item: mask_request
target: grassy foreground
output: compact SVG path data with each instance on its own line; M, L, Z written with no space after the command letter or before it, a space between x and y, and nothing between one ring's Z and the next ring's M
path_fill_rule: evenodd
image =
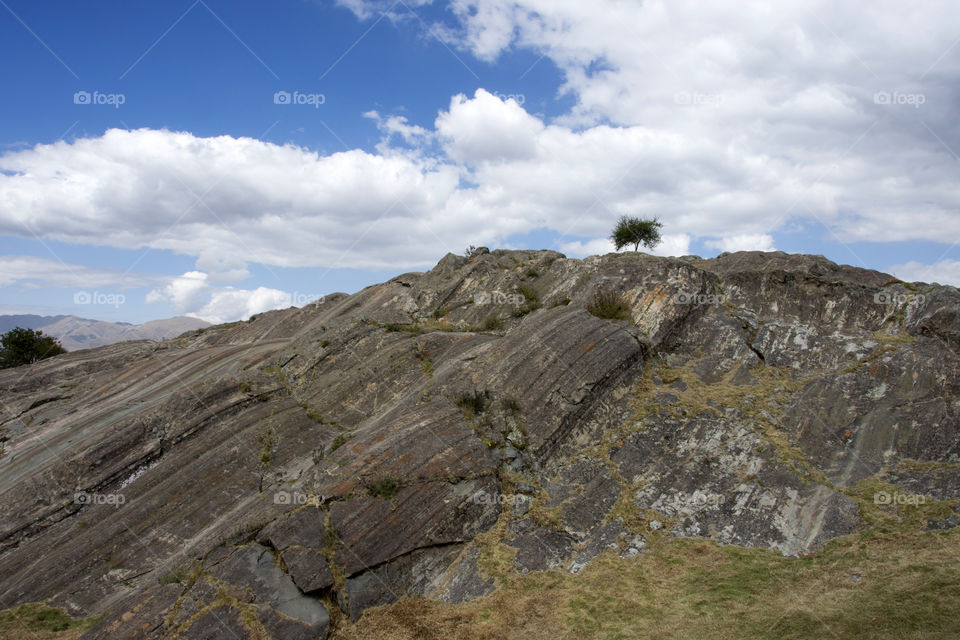
M942 532L872 533L836 540L820 552L801 559L786 558L775 552L719 545L703 540L672 539L664 536L652 539L649 551L629 560L610 555L597 560L577 576L559 572L500 576L501 589L487 598L462 605L445 605L420 598L405 599L389 606L368 610L357 624L338 629L336 640L491 639L551 640L596 638L725 639L768 638L772 640L838 638L933 640L960 638L960 529Z
M355 625L339 619L332 640L513 640L660 639L777 640L824 639L943 640L960 638L960 529L925 531L926 522L951 514L955 501L924 505L878 506L867 498L882 485L870 479L846 493L858 499L866 531L831 541L824 549L803 558L786 558L773 551L720 545L704 539L675 539L663 530L649 534L647 550L634 558L621 559L613 552L596 559L579 576L560 571L519 574L511 570L513 550L499 543L507 523L504 518L489 532L478 537L481 567L498 581L498 590L488 597L460 605L448 605L423 598L405 598L391 605L367 610ZM38 603L0 611L0 640L75 640L98 619L74 620L62 611Z
M40 603L31 603L14 608L0 611L0 639L7 640L73 640L95 624L100 618L78 619L71 618L63 609L50 607Z

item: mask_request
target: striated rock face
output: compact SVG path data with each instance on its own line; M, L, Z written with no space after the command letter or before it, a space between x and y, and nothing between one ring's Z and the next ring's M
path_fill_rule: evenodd
M954 288L900 282L885 274L833 264L822 257L753 252L673 259L626 253L573 261L551 251L494 251L469 259L448 254L431 272L406 274L353 295L335 294L305 308L265 313L247 322L216 326L163 343L129 342L58 357L0 373L4 416L0 428L0 602L5 607L44 599L83 615L108 614L86 638L316 638L373 606L418 593L454 603L488 594L497 584L484 570L479 540L507 554L517 571L581 570L601 553L642 554L646 537L659 530L800 556L861 527L858 486L873 478L937 500L960 499L960 293ZM598 317L589 311L599 291L620 302L619 320Z

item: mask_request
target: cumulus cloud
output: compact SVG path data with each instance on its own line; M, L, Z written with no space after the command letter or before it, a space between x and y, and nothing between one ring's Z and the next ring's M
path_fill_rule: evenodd
M548 120L486 89L454 97L446 107L415 124L403 116L369 112L384 137L374 153L358 150L322 155L305 148L226 136L205 138L163 130L108 131L99 137L8 151L0 157L0 232L127 248L153 247L197 257L196 269L221 282L240 282L248 264L403 269L430 267L443 253L470 245L498 245L511 235L547 228L567 238L594 238L564 245L572 254L607 247L604 239L618 215L658 216L673 243L657 251L686 254L693 239L718 250L771 249L787 225L822 230L823 237L872 242L919 240L938 242L960 235L960 181L956 180L960 125L952 110L960 100L960 63L947 1L933 0L918 8L886 0L865 4L786 0L772 10L767 2L650 2L546 0L451 0L449 21L441 31L449 43L488 61L517 48L540 53L564 74L561 91L575 100L570 112ZM339 0L363 20L375 20L402 7L386 1ZM422 28L417 20L395 21L397 28Z
M244 320L255 314L270 310L286 308L291 306L291 294L274 289L263 287L259 287L253 290L248 290L229 288L215 291L208 302L200 309L188 314L213 323L220 323L239 319Z
M163 301L169 302L178 313L190 313L200 306L209 294L211 287L209 283L207 274L197 271L191 271L172 279L160 288L152 290L146 295L146 302L150 304Z
M497 244L510 235L544 227L578 237L603 237L620 214L658 214L675 211L668 228L688 235L751 232L757 205L747 189L723 195L727 205L740 207L722 219L711 213L716 189L728 180L734 159L717 150L683 148L678 137L638 127L599 126L581 131L540 121L512 100L503 100L479 88L472 99L457 95L437 117L436 128L429 132L397 120L383 122L385 128L409 139L440 139L450 156L437 157L415 153L369 153L357 150L323 156L302 148L226 136L207 138L162 130L108 130L103 136L34 147L0 156L0 214L0 233L46 236L63 241L128 248L148 247L197 256L196 269L221 282L237 282L246 275L246 262L295 267L427 268L448 251L460 251L465 244ZM690 193L682 211L677 198L685 180L695 180L704 191L699 201Z
M960 261L945 259L928 265L915 261L888 267L885 271L906 282L921 282L945 284L960 288Z
M282 266L341 266L387 268L430 264L438 252L437 237L460 247L465 227L436 220L458 184L458 169L446 165L432 169L409 158L368 153L355 150L323 156L303 148L228 136L201 138L188 133L144 129L129 131L113 129L99 137L42 145L0 157L0 215L0 233L48 237L68 242L119 247L165 249L231 265L225 272L229 276L245 261Z
M178 314L199 318L212 323L219 323L246 319L255 314L271 310L299 306L312 301L296 294L266 287L259 287L253 290L214 285L207 273L192 271L170 279L163 285L150 291L146 297L146 302L150 304L164 302L170 303Z
M462 94L452 97L449 110L440 114L435 123L437 133L443 141L448 156L458 162L469 164L502 161L528 160L536 157L539 136L545 127L541 121L528 113L513 99L503 100L482 89L477 91L472 100Z
M635 146L638 167L648 178L632 180L642 212L659 208L665 218L689 234L728 237L771 235L792 219L803 219L841 241L941 240L960 232L960 184L954 179L960 150L960 124L952 110L960 99L960 56L956 55L956 29L942 17L954 11L951 2L935 0L914 8L889 0L867 3L837 3L826 0L783 0L774 9L760 0L703 3L690 0L640 2L616 0L451 0L447 5L454 22L432 30L454 45L488 61L517 48L531 50L554 64L564 76L560 92L575 98L573 110L549 124L570 126L579 134L568 139L570 152L587 139L613 138ZM592 156L570 165L566 178L582 169L617 170L617 144L599 166ZM602 122L615 125L613 137L601 132ZM644 163L646 147L659 162ZM726 232L705 230L730 223ZM560 156L568 164L574 152ZM367 4L353 0L353 9Z

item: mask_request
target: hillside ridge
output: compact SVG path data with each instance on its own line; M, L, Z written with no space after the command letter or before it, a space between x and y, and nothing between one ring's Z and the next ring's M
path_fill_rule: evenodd
M300 638L341 632L370 608L415 595L451 604L482 598L511 581L506 575L553 571L579 574L603 557L629 563L663 536L775 551L785 557L802 557L875 526L878 491L957 510L960 494L960 292L953 287L902 282L887 274L833 263L821 256L752 252L668 258L630 252L572 260L554 251L480 251L469 258L448 253L431 271L404 274L351 295L335 293L304 307L262 313L245 322L212 326L161 343L129 342L73 353L0 373L3 453L0 463L0 601L9 606L44 600L82 617L106 614L83 638L214 637L226 626L235 637Z

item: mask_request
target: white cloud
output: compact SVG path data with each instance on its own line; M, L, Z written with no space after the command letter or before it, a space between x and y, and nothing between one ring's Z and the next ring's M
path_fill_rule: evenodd
M448 5L456 24L432 28L450 43L488 61L514 49L528 49L554 63L565 79L559 91L576 99L572 111L548 124L574 126L576 133L561 141L548 131L540 136L541 151L550 139L560 143L561 169L537 152L532 169L505 162L503 174L518 170L521 179L559 174L559 188L576 183L584 194L600 185L589 179L592 171L626 170L637 161L636 202L647 213L657 209L679 232L724 237L771 235L792 219L806 219L829 237L849 241L943 240L960 234L960 184L956 179L956 158L960 150L960 124L952 108L960 99L960 58L956 53L956 28L942 17L954 11L948 0L934 0L915 7L888 0L866 3L838 3L827 0L784 0L775 6L760 0L703 3L698 1L452 0ZM521 186L479 178L480 195L494 192L503 201L526 196ZM576 145L600 138L612 144L610 158L576 157ZM617 165L619 142L630 147L628 163ZM598 193L611 211L626 203ZM617 125L611 136L599 122Z
M571 257L581 258L592 255L603 255L617 251L612 243L608 238L600 238L584 242L576 241L561 243L559 249L563 253Z
M151 304L161 302L169 302L177 313L199 318L215 324L225 322L248 319L252 315L270 310L287 308L291 306L301 306L313 298L301 300L299 295L264 287L259 287L252 290L212 285L207 273L192 271L170 279L161 287L150 291L146 297L146 303Z
M211 281L236 282L241 281L249 277L250 273L246 268L246 264L243 259L235 255L220 255L207 252L202 252L194 265L198 271L206 272Z
M465 245L496 245L509 235L546 227L577 237L605 237L619 214L656 215L673 212L665 227L673 236L718 235L721 230L747 234L757 225L752 214L761 205L747 188L720 197L728 211L726 217L711 213L718 199L713 190L726 183L737 159L719 150L683 147L680 138L639 127L598 126L582 131L542 123L516 104L479 89L472 100L458 95L438 118L438 129L428 135L414 129L411 137L440 137L460 162L412 153L368 153L358 150L322 156L301 148L226 136L203 138L166 130L107 131L102 137L45 145L0 156L0 166L18 173L0 176L0 233L47 236L61 241L129 248L151 247L197 256L196 269L221 282L236 282L246 276L246 261L270 265L381 268L394 269L428 267L447 251L461 251ZM677 192L687 180L697 181L703 198Z
M17 173L0 176L0 234L48 237L67 242L130 248L152 247L234 265L236 255L247 261L280 266L344 266L378 268L428 265L445 252L443 242L460 248L468 226L450 220L442 209L458 186L459 172L454 166L435 167L402 156L373 154L355 150L323 156L306 149L226 136L200 138L187 133L142 129L133 131L111 130L100 137L45 145L0 156L0 168Z
M447 153L453 160L471 165L486 162L518 160L529 160L537 155L538 138L545 127L541 121L527 113L515 100L509 99L505 101L482 89L478 89L472 100L461 94L453 97L448 111L440 113L435 123L437 133L443 142Z
M654 248L650 253L662 256L673 256L678 257L690 254L690 245L691 239L689 235L685 234L664 234L661 239L661 243Z
M775 251L774 241L773 237L768 234L741 234L739 235L728 236L715 240L708 240L703 243L708 247L714 248L724 252L747 251Z
M150 304L162 301L170 302L177 313L182 314L191 312L201 305L203 300L208 296L211 286L208 282L208 274L198 271L185 272L182 276L173 278L161 288L152 290L146 295L146 302Z
M888 267L885 271L906 282L916 282L937 283L951 285L955 287L960 287L960 261L945 259L928 265L915 261Z
M229 287L214 292L208 302L201 308L188 314L216 324L236 320L244 320L255 314L270 310L287 308L291 306L291 294L279 290L262 287L252 290L235 289Z
M151 278L140 274L125 273L118 270L101 269L33 256L9 256L0 256L0 288L15 285L25 288L38 288L42 287L87 289L108 287L120 290L145 286L151 282Z
M387 154L396 151L390 145L398 137L405 143L409 145L420 145L428 143L433 137L433 133L420 126L410 124L405 116L394 115L383 118L376 109L363 114L364 117L373 120L383 135L383 139L377 148L380 153Z
M789 224L846 241L942 241L960 235L960 189L953 150L960 150L960 124L952 110L960 99L960 64L947 1L933 0L919 8L885 0L869 3L785 0L774 9L759 0L703 4L695 1L451 0L453 23L442 31L449 42L489 60L518 47L541 53L564 74L562 90L576 101L570 112L550 121L480 88L471 97L456 95L434 120L369 112L384 136L375 153L359 150L323 155L298 147L225 136L206 138L166 130L108 131L103 136L5 152L0 165L0 233L127 248L153 247L197 257L196 269L222 282L238 282L250 261L269 265L407 269L429 267L443 254L472 244L496 246L509 236L546 228L567 237L604 239L619 215L657 216L676 245L657 250L681 255L695 238L719 249L773 249L777 233ZM387 1L341 0L340 4L367 20L399 7ZM603 239L567 245L571 253L605 247ZM417 20L395 21L397 28L420 28Z

